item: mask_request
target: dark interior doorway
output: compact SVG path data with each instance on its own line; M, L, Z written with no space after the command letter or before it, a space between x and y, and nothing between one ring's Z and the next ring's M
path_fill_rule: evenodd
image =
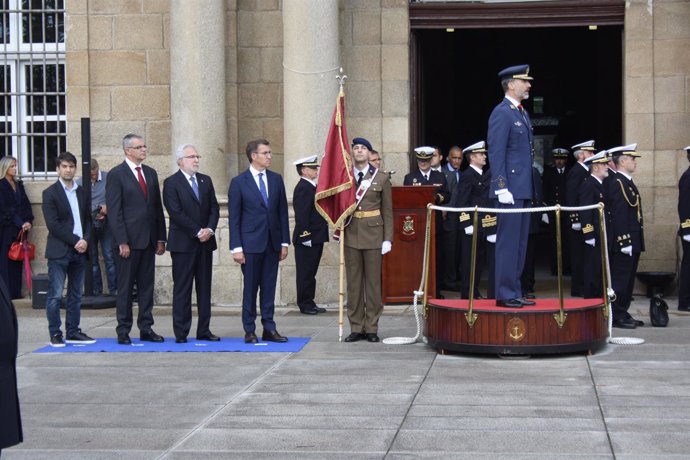
M549 162L551 148L570 146L589 139L596 139L598 148L609 148L622 143L622 26L599 26L594 31L585 26L571 27L460 29L448 32L444 29L413 29L413 51L417 93L415 98L416 126L411 127L415 145L439 145L445 153L452 144L463 147L486 138L487 121L491 111L503 96L497 74L504 67L525 63L530 65L530 73L534 78L530 99L525 104L532 117L536 141L536 161L542 165Z

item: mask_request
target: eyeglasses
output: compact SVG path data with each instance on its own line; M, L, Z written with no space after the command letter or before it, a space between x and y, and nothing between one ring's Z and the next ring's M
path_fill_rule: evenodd
M129 149L133 149L138 150L145 149L148 147L145 145L138 145L140 146L136 146L126 147Z
M202 158L201 157L200 155L188 155L190 156L185 156L182 158L187 159L194 159L198 160Z

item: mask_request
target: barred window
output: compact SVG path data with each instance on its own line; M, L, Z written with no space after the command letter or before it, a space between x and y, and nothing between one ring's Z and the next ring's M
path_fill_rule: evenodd
M0 0L0 136L0 155L12 155L18 159L19 173L25 178L30 177L43 178L55 173L57 155L66 149L65 77L64 14L64 0Z

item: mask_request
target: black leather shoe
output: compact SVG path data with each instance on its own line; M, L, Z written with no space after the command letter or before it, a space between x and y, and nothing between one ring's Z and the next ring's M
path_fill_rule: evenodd
M364 339L367 337L362 333L358 333L354 332L352 333L343 340L346 342L356 342Z
M250 343L258 343L258 339L255 333L251 332L245 334L245 338L244 339L245 343L249 344Z
M319 312L314 308L307 308L303 309L299 309L302 314L309 315L315 315Z
M379 342L380 340L377 334L375 333L367 333L366 336L368 342Z
M314 309L317 313L325 313L328 311L324 308L316 306Z
M523 295L523 299L534 299L537 297L533 294L531 293L527 293Z
M510 299L506 300L498 300L496 301L496 305L500 307L511 308L521 308L523 307L523 303L518 299Z
M119 345L131 345L131 340L128 333L127 335L126 333L124 334L118 334L117 340Z
M271 331L267 331L265 329L262 335L262 340L267 341L282 343L287 342L288 338L284 337L279 334L277 330Z
M196 340L209 341L215 342L220 341L220 337L217 336L210 332L209 333L199 336L196 337Z
M644 321L638 320L636 319L631 316L630 315L627 319L633 322L638 326L636 327L642 327L645 325Z
M187 343L187 338L183 337L178 337L175 339L175 343L181 344L186 343Z
M148 330L150 331L141 331L140 334L140 339L141 341L145 341L159 343L164 342L164 338L161 336L157 334L152 330Z
M612 326L617 328L628 329L633 329L637 328L637 323L633 320L629 319L625 319L613 320L612 322Z
M524 298L519 299L523 306L535 306L536 304L536 302L523 297Z

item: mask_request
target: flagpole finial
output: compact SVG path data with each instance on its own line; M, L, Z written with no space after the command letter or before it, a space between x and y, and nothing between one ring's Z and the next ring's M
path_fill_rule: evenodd
M340 86L342 90L342 86L343 87L345 83L345 79L349 78L343 73L343 69L341 66L339 69L339 73L340 74L336 75L336 79L340 82L339 83Z

